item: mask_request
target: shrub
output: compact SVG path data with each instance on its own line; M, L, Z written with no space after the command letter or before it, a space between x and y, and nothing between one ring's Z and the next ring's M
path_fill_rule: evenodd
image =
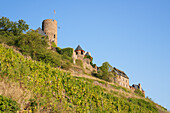
M16 101L14 101L9 98L5 97L1 95L0 96L0 112L5 112L9 113L10 112L18 112L16 111L20 110L19 105Z
M78 59L76 59L76 65L77 65L83 68L83 64L82 60Z
M66 55L70 57L72 57L73 53L73 48L65 48L60 50L62 55Z
M57 47L55 43L53 41L51 44L52 47Z
M56 47L56 51L60 54L61 54L61 48L60 47Z
M73 62L73 61L72 57L70 57L65 54L63 55L62 56L63 61L64 60L69 60L67 61Z
M144 94L138 89L137 88L134 92L138 95L144 97Z
M65 62L67 63L62 64L61 68L67 70L69 70L72 66L70 62Z
M56 52L52 52L51 50L40 50L38 51L37 52L35 55L36 57L33 59L37 60L42 61L46 63L48 63L52 66L54 67L61 66L61 60L62 62L61 58L62 56Z

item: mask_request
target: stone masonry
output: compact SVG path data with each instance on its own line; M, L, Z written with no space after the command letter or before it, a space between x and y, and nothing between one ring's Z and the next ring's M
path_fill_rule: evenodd
M57 21L55 20L49 19L47 19L43 21L42 24L42 29L46 35L48 35L49 39L49 43L51 47L51 44L53 41L56 45L57 47Z

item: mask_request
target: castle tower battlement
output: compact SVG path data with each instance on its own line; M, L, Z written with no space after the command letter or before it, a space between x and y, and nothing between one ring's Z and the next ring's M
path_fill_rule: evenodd
M43 21L42 24L42 29L47 36L48 34L50 45L51 47L51 43L54 42L56 45L57 47L57 21L55 20L49 19L47 19Z

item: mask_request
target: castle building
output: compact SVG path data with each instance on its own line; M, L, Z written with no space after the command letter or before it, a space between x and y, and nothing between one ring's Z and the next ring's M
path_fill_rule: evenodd
M43 20L42 25L42 29L39 27L37 30L40 35L44 36L48 36L49 40L49 45L50 45L49 49L53 49L52 47L52 43L55 43L56 47L57 45L57 21L55 20L49 19L45 19L47 20ZM75 50L73 48L73 53L72 57L73 59L73 63L75 64L77 59L81 60L83 63L84 68L90 70L90 72L94 71L97 72L98 68L97 66L92 66L91 63L93 58L91 57L91 53L89 52L85 52L80 46L79 44ZM141 88L141 84L136 85L134 84L131 86L129 86L129 77L122 71L114 67L112 71L115 77L114 78L114 82L118 83L119 85L124 87L129 88L133 91L134 91L138 89L145 95L145 91ZM56 50L55 48L54 50Z
M85 57L87 56L91 57L92 59L91 54L90 52L85 52L80 46L79 44L75 50L73 50L73 55L72 56L74 65L75 64L77 59L82 60L84 68L88 68L90 71L94 71L93 70L97 72L97 66L96 66L93 68L90 63L91 61L91 59Z
M37 29L39 34L43 36L48 36L49 40L49 44L51 49L51 44L54 42L57 47L57 21L55 20L49 19L45 19L47 20L43 20L42 25L42 29L40 28Z
M77 57L77 59L83 59L85 54L85 52L80 46L79 44L75 50Z
M129 77L122 71L114 67L112 71L114 74L115 78L115 82L124 87L129 88Z
M133 91L138 90L140 90L143 94L145 97L145 92L142 88L140 82L138 85L134 84L131 86L130 85L130 89Z

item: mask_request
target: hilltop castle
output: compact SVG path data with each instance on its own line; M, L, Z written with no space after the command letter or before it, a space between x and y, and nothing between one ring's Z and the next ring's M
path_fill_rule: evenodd
M43 36L48 36L49 40L50 50L52 47L52 43L55 43L56 47L57 45L57 21L55 20L49 19L45 19L47 20L43 20L42 25L42 30L40 27L37 29L39 34ZM97 72L97 66L94 66L94 67L90 64L92 59L91 54L90 52L85 52L80 46L79 44L75 50L73 48L73 54L72 56L74 65L76 62L76 60L80 60L84 63L83 64L84 69L88 69L90 72L95 71L93 72ZM112 71L113 72L115 77L114 82L120 85L121 86L125 87L132 90L132 91L139 90L145 95L145 91L142 88L140 83L137 85L133 84L131 87L129 84L129 77L122 71L114 67Z
M39 34L43 35L44 36L48 36L49 40L49 44L51 49L51 44L54 43L55 43L56 47L57 45L57 21L55 20L49 19L45 19L47 20L43 20L42 25L42 30L40 27L37 29Z
M87 69L88 68L92 73L92 71L97 72L97 66L91 67L93 66L89 63L91 63L93 58L91 57L91 53L89 52L85 52L80 46L79 44L76 49L75 48L75 52L73 49L73 55L72 56L74 65L75 64L77 59L81 60L83 63L84 68Z

